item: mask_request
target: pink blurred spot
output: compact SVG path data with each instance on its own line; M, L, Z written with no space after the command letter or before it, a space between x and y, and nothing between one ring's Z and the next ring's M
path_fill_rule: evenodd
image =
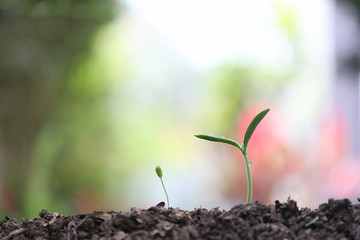
M330 172L328 181L322 184L328 184L331 190L331 192L335 198L355 198L358 193L358 187L360 184L360 174L359 176L360 168L360 162L358 161L348 162L350 161L343 161L345 162L340 162L333 166L331 173Z

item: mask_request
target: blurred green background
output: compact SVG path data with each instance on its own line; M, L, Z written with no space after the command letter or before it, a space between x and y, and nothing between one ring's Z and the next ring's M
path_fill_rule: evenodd
M327 0L312 2L276 0L268 1L173 1L57 0L3 0L0 6L0 216L25 217L34 218L43 208L63 214L90 212L97 210L127 210L133 206L146 208L166 199L154 169L156 165L162 166L171 206L189 209L202 206L227 208L246 199L246 182L244 165L240 153L228 146L200 141L192 136L198 133L210 133L240 140L251 119L261 110L270 107L271 111L260 125L250 142L249 157L253 164L254 199L266 203L293 197L300 205L313 207L330 197L347 197L354 200L359 193L359 99L358 60L356 56L360 46L348 44L359 31L358 5L351 1L338 2ZM344 50L343 45L352 47Z

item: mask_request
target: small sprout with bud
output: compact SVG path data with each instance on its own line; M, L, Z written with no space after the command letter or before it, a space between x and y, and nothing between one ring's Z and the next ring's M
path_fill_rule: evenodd
M169 202L169 200L168 195L163 182L162 178L163 174L162 170L160 166L156 166L155 170L158 177L160 178L161 182L162 185L167 199L167 204L168 208L170 207Z

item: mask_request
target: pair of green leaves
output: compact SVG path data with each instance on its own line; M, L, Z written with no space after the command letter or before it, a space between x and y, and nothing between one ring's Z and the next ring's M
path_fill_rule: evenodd
M266 109L258 114L251 122L246 131L245 136L244 134L243 144L241 145L235 141L231 139L223 137L216 136L210 135L205 135L201 134L195 135L197 137L201 139L217 142L220 142L229 144L234 146L240 149L244 155L247 151L248 143L256 128L261 121L270 110L271 109Z
M206 135L200 134L195 136L201 139L209 140L210 141L226 143L234 146L238 148L242 153L244 157L246 168L247 173L248 189L247 203L250 204L252 201L252 179L250 165L251 164L248 158L247 150L249 141L255 130L258 125L265 116L269 111L271 109L266 109L255 116L253 120L252 120L245 133L243 141L243 144L241 145L235 141L224 137L220 137L211 135Z

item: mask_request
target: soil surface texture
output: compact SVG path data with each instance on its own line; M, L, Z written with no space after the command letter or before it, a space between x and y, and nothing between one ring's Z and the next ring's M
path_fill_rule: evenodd
M217 208L209 210L201 208L190 211L186 211L175 208L165 208L163 202L146 210L134 208L127 212L102 211L89 214L84 214L69 216L63 216L55 212L53 213L43 209L39 214L40 218L29 220L25 219L20 223L7 217L0 223L0 238L6 240L33 239L37 240L48 239L63 239L67 240L78 239L89 239L93 240L102 239L128 240L137 239L173 239L178 240L201 239L221 240L232 239L334 239L360 239L360 204L353 204L347 199L339 200L329 199L327 203L321 204L318 209L312 210L308 208L299 209L296 202L290 199L284 203L276 202L267 206L257 202L250 204L240 204L235 206L229 211L221 210Z

